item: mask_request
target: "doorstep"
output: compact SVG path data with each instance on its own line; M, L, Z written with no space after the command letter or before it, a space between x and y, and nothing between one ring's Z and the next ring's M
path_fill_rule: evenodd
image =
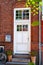
M6 65L28 65L28 63L26 62L6 62Z

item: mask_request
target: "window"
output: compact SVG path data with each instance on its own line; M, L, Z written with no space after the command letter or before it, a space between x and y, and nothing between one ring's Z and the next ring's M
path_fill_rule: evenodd
M17 31L22 31L22 25L17 25Z
M23 31L28 31L28 25L23 25Z
M20 10L16 10L16 19L22 19L22 11Z
M24 10L23 13L23 19L29 19L29 10Z
M16 20L21 19L29 19L29 10L16 10Z
M28 25L17 25L17 31L28 31Z
M5 35L5 42L11 42L11 35Z

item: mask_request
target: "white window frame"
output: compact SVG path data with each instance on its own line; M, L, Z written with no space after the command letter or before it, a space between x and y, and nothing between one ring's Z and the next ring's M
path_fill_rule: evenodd
M14 19L16 21L20 22L19 21L21 22L24 21L24 22L26 21L30 21L31 19L30 15L31 17L31 8L30 7L28 8L15 8L14 11L15 9L14 16L15 16ZM29 10L29 19L18 19L16 20L16 10Z

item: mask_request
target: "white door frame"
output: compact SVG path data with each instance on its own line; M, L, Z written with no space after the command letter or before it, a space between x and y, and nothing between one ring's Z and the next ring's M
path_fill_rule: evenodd
M28 21L29 21L30 26L29 27L29 31L30 37L29 35L30 40L29 38L30 46L30 52L31 50L31 9L30 8L14 8L14 28L16 27L15 24L16 24L15 21L15 11L18 10L27 10L28 9L29 11L29 20L28 20L24 20L25 21L23 22L27 21L28 24ZM13 41L13 49L14 55L16 51L15 50L16 45L15 42L15 33L16 35L15 29L13 33L14 34ZM27 52L26 54L28 54ZM19 20L18 21L19 23ZM21 21L21 20L20 19L20 21ZM24 53L25 53L25 52L24 51ZM21 54L21 53L20 52L20 54ZM22 20L22 21L23 21L23 20Z

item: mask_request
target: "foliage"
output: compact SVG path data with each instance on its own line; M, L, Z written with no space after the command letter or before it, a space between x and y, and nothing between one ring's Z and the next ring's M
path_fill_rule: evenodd
M6 53L8 55L12 55L12 51L11 50L7 50Z
M37 54L37 52L35 51L31 51L30 54L32 56L36 56Z
M32 62L29 62L28 65L36 65Z
M33 16L38 15L39 14L39 10L42 11L41 7L39 9L39 5L40 6L43 6L42 0L26 0L25 6L26 8L30 7L31 8L31 12ZM33 21L31 25L34 26L38 26L39 25L39 21ZM22 0L17 0L20 1Z
M31 25L34 26L38 26L39 25L39 21L34 21L34 23L33 21Z
M40 2L42 0L32 0L35 2Z
M27 7L31 7L31 12L33 15L33 16L38 14L38 11L42 9L40 8L39 10L39 5L42 6L42 4L41 0L27 0L25 6Z

